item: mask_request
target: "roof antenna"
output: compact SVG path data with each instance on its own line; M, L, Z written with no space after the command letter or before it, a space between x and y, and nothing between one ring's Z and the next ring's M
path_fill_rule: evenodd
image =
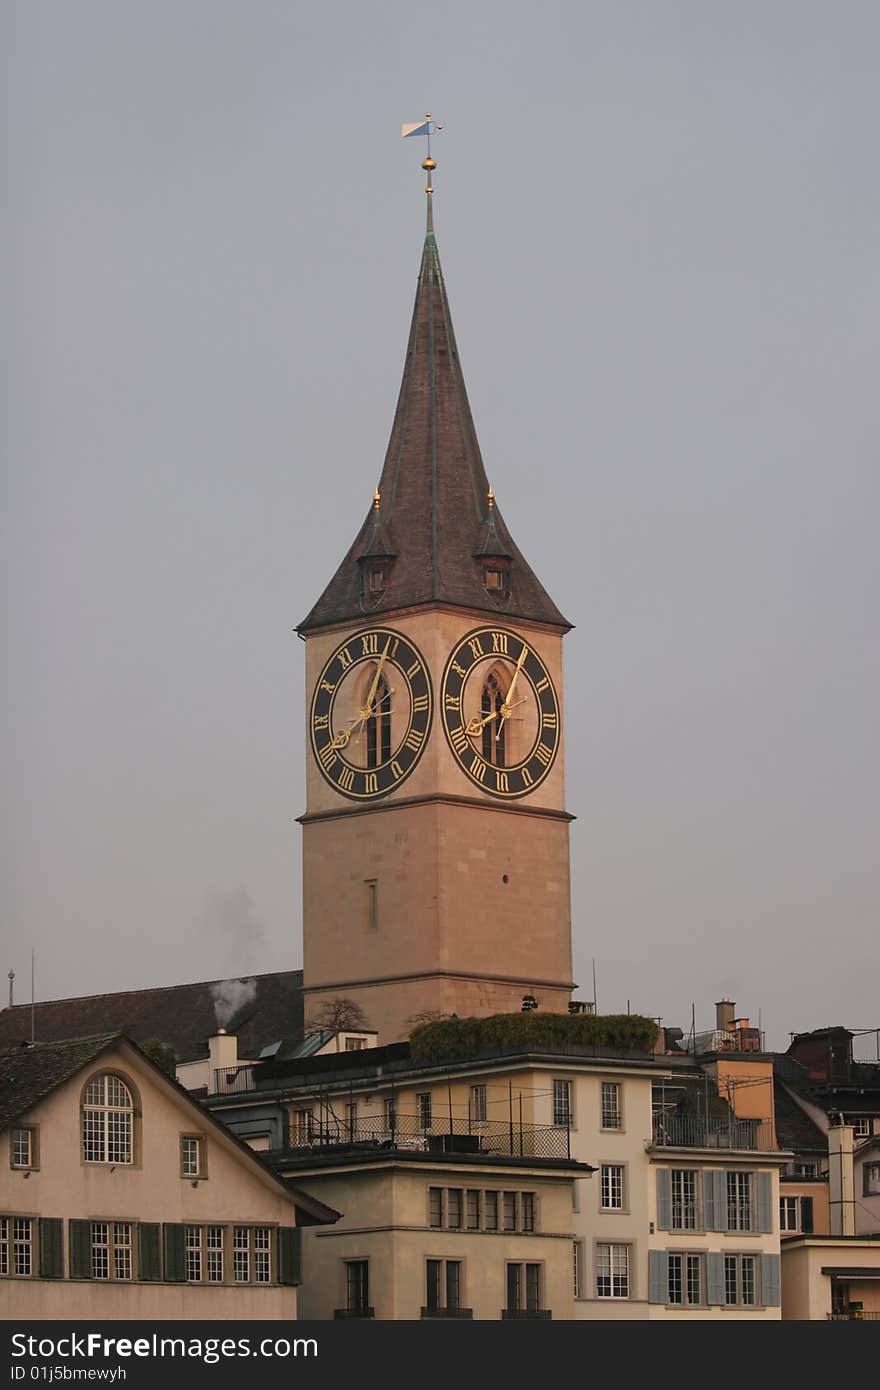
M8 1005L11 1009L14 1004L14 987L15 971L11 968L8 973L9 986Z
M35 977L35 955L32 947L31 957L31 1032L30 1041L32 1046L35 1042L35 1026L34 1019L35 1005L34 1007L35 993L34 985Z

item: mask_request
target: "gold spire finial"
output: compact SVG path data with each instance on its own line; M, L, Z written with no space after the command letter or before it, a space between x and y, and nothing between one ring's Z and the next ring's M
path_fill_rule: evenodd
M426 173L426 193L430 195L434 191L431 182L431 175L437 164L431 157L430 138L432 130L437 131L443 129L442 124L433 122L431 112L425 112L425 121L402 126L401 133L404 138L415 135L425 135L427 139L427 149L426 158L422 161L421 166Z
M378 486L374 492L373 505L375 511L379 512L380 508L381 498Z
M490 511L494 510L495 502L495 496L491 485L489 485L487 496L488 504Z

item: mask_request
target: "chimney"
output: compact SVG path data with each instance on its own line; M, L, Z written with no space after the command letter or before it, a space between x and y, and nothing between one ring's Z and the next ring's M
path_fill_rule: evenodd
M829 1165L829 1210L831 1234L837 1236L853 1236L855 1232L855 1204L853 1150L854 1144L854 1131L852 1125L838 1124L829 1128L828 1135Z
M218 1028L217 1033L207 1039L209 1055L209 1070L208 1093L212 1094L216 1093L217 1087L215 1083L217 1069L230 1068L238 1066L237 1036L233 1034L228 1034L224 1028Z
M716 1029L722 1031L732 1031L735 1017L735 1003L725 998L715 1003L716 1013Z

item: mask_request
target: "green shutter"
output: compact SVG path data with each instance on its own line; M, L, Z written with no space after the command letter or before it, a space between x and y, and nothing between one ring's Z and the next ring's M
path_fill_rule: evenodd
M780 1256L775 1254L762 1254L761 1259L761 1303L767 1307L779 1307L781 1302L780 1279Z
M666 1251L653 1250L649 1252L649 1302L663 1304L668 1303L668 1256Z
M164 1282L185 1282L185 1228L183 1224L175 1223L167 1223L163 1225Z
M69 1275L71 1279L92 1278L91 1257L91 1223L86 1220L76 1220L72 1219L68 1221L69 1243Z
M302 1262L301 1258L302 1238L301 1227L281 1227L278 1231L278 1282L283 1285L299 1285L302 1281Z
M657 1229L668 1230L671 1226L671 1171L667 1169L659 1169L656 1174L657 1184Z
M41 1278L63 1279L63 1222L61 1218L39 1218L39 1249L40 1253L39 1272Z
M720 1252L709 1252L706 1257L707 1275L707 1302L711 1305L723 1305L725 1301L724 1269L723 1256Z
M762 1233L770 1233L774 1231L772 1196L772 1174L765 1172L761 1172L756 1175L756 1190L757 1230Z
M813 1198L808 1196L800 1198L801 1210L800 1231L804 1234L813 1234Z
M160 1228L158 1223L138 1223L138 1278L143 1281L161 1281Z

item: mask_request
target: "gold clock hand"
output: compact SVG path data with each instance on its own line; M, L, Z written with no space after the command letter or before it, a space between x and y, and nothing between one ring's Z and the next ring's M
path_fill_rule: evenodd
M499 713L503 713L503 705L501 710L493 712L481 719L475 718L471 719L466 727L466 732L469 736L473 736L477 733L487 724L498 717ZM517 701L512 705L506 707L511 710L525 702L528 697L526 696Z
M515 690L519 675L528 653L528 647L524 645L520 654L512 679L501 707L501 714L503 718L507 718L511 708L511 698Z
M390 648L391 638L389 637L385 647L381 655L370 690L365 703L361 710L362 721L370 717L370 712L381 677L385 662Z

